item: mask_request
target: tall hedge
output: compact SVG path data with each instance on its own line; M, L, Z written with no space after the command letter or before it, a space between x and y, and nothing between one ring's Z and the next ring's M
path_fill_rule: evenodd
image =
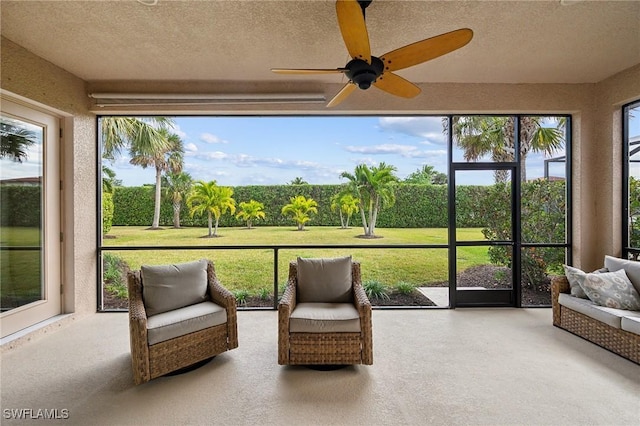
M41 227L41 185L23 185L5 184L0 186L0 205L2 205L0 220L0 226L9 227Z
M233 196L237 204L252 199L263 203L266 218L256 222L254 226L294 226L290 219L281 214L282 207L290 202L290 198L300 195L312 198L318 203L318 213L313 215L307 226L340 226L339 215L330 210L330 198L341 190L341 185L275 185L271 186L235 186ZM437 185L401 184L396 187L396 202L391 208L383 210L379 213L377 226L384 228L409 228L448 227L447 185ZM114 189L114 207L113 226L150 226L153 218L153 200L154 190L152 186L142 187L118 187ZM461 186L456 189L458 193L458 227L482 227L481 217L475 213L479 201L487 188L480 186ZM187 206L183 205L181 212L181 226L206 227L206 216L198 216L191 218ZM161 206L160 225L165 226L173 226L173 212L171 203L166 201ZM225 215L220 218L219 226L245 226L244 222L229 215ZM356 213L350 220L350 226L357 227L362 225L360 213Z

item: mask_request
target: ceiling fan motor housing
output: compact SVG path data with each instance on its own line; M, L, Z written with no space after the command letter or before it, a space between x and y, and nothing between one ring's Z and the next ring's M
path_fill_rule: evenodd
M346 66L347 70L345 73L348 78L361 89L364 90L368 89L377 79L382 74L384 67L383 62L378 57L372 56L371 59L371 64L361 59L352 59Z

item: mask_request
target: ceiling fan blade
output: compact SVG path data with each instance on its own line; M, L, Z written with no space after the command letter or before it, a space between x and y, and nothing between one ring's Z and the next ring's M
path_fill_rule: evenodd
M322 74L339 73L343 73L347 71L347 68L325 69L294 69L276 68L272 68L271 71L275 73L284 74Z
M337 105L349 96L357 87L354 83L349 82L341 89L327 105L327 107L332 107Z
M419 87L407 80L391 72L384 72L373 84L378 88L391 94L406 98L411 98L416 96L422 91Z
M344 42L351 57L363 60L371 64L371 54L369 38L363 12L357 0L336 0L336 11L339 25Z
M473 36L473 30L464 28L423 40L403 47L387 53L380 57L384 64L385 71L394 71L410 67L438 57L451 52L464 46L470 42Z

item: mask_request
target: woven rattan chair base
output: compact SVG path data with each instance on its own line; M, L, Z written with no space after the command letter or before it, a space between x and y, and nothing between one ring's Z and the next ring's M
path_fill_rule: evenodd
M203 360L182 368L178 370L165 374L165 376L172 376L181 375L198 369L202 367L212 361L215 357L216 356L212 356Z
M149 365L150 379L163 376L170 372L196 363L226 351L228 347L226 343L226 323L218 326L206 329L153 345L149 347Z
M290 346L289 357L291 365L336 365L359 364L362 362L362 339L359 333L290 333L289 338Z

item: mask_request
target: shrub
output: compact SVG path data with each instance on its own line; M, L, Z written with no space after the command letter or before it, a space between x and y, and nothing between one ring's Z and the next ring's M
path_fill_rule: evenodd
M263 288L262 288L258 290L258 297L262 300L267 300L269 299L271 294L269 289Z
M387 288L384 284L379 281L375 280L367 280L363 282L363 287L369 299L376 299L380 300L385 299L390 299Z
M103 192L102 197L102 230L103 234L107 234L111 230L113 218L114 210L113 195L110 193Z
M566 202L564 181L555 181L537 180L523 183L521 187L521 233L523 242L532 243L565 243L565 220ZM505 184L496 184L488 188L483 202L476 205L485 227L481 232L489 241L511 240L511 222L510 187ZM529 247L522 250L521 256L522 272L521 280L523 285L533 287L540 285L545 279L549 271L558 270L564 261L564 251L553 247ZM512 248L505 246L491 246L488 251L492 263L512 267Z
M124 262L118 256L111 253L103 253L103 281L105 290L119 298L125 299L128 298L128 289L123 277Z
M236 299L236 302L237 306L246 306L248 302L249 292L246 290L234 290L233 293Z
M402 281L398 281L400 282L396 283L395 288L398 292L405 295L409 295L413 293L415 286L412 284L408 282Z

